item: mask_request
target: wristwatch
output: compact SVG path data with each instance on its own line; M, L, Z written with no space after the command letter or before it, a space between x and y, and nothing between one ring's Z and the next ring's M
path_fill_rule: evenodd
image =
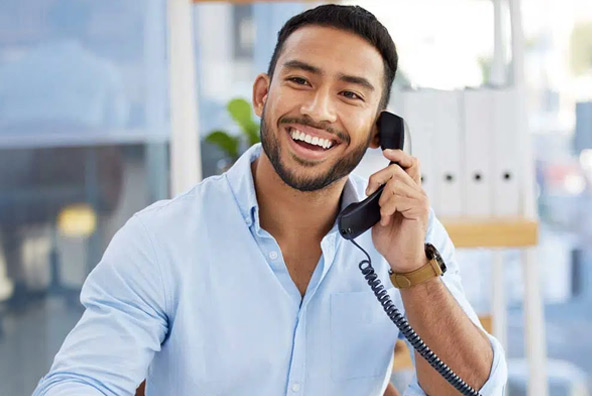
M446 265L435 247L429 243L425 243L425 252L428 259L428 263L421 267L413 271L406 273L392 273L390 276L391 281L394 286L400 289L410 288L411 287L425 282L435 277L443 275L447 269Z

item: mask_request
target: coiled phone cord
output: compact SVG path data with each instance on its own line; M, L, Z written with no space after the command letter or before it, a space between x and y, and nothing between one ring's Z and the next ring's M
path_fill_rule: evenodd
M349 240L362 251L366 256L368 260L362 260L359 264L360 269L379 302L388 316L414 348L441 376L457 390L464 395L471 396L482 396L457 375L443 362L434 353L423 341L410 325L406 319L400 312L390 298L384 286L383 286L371 264L371 259L368 253L358 244L352 239Z

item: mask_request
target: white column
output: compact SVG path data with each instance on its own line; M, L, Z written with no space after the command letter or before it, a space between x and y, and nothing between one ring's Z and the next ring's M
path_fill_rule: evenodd
M494 249L492 257L492 308L493 334L498 340L507 353L507 314L504 271L503 252L501 249ZM507 83L506 78L505 59L504 30L502 0L493 0L494 10L494 50L493 59L489 83L494 86L499 87Z
M198 81L203 82L200 86L200 92L204 98L226 104L231 97L237 94L234 82L234 70L235 66L233 55L234 38L233 27L233 4L228 2L204 2L199 4L195 17L196 29L196 42L198 46L200 63L199 68L200 75Z
M545 324L543 307L535 248L527 248L522 252L523 272L525 287L524 293L525 335L526 352L529 368L529 377L528 396L548 396L546 353ZM512 83L519 90L521 114L518 138L523 151L522 200L524 217L532 219L537 218L533 151L531 147L526 100L526 93L524 67L524 37L522 25L521 4L520 0L509 0L511 24L512 48Z
M144 71L145 97L146 146L145 164L148 177L147 183L149 192L148 203L169 197L167 153L166 143L171 141L170 136L169 111L168 110L169 98L167 98L168 88L167 73L168 69L166 53L167 47L167 20L163 16L163 0L146 0L145 5L144 36Z
M8 277L6 271L7 266L5 260L0 256L0 302L5 300L11 297L13 292L13 283Z
M169 73L170 85L171 145L170 149L171 169L171 195L174 196L188 189L201 180L201 164L200 145L198 129L198 106L195 71L194 44L192 12L192 2L188 0L168 0L169 56L170 64Z
M500 248L493 251L492 262L492 294L493 334L501 344L507 353L507 315L504 268L503 256L503 252Z
M536 250L533 248L527 248L523 253L523 275L525 284L524 297L525 329L524 335L525 339L526 352L529 368L529 373L528 396L548 396L548 388L546 370L547 370L546 359L546 345L544 315L539 286L539 266L536 259Z
M503 36L504 28L503 17L502 0L493 0L494 10L494 49L493 58L489 83L494 86L503 86L506 82L505 55L504 34Z

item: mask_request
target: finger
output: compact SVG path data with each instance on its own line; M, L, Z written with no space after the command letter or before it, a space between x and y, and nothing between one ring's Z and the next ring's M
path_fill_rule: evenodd
M399 165L393 164L374 174L370 177L368 186L366 190L366 194L369 195L375 192L381 185L390 183L391 181L406 184L413 188L420 190L421 188L421 184L417 182L404 170Z
M405 181L406 183L411 185L415 185L421 188L421 174L419 166L419 160L414 160L415 164L411 167L405 169L399 166L400 171L396 171L395 174L401 176L401 180Z
M411 198L422 199L424 194L424 191L412 181L410 183L406 180L400 180L398 175L396 175L388 181L379 200L379 204L380 206L384 203L393 195L398 195Z
M407 219L423 220L429 212L429 204L427 199L422 198L410 197L399 195L390 195L389 199L382 204L380 209L381 217L381 225L387 225L390 223L391 219L397 212Z
M409 212L417 203L415 199L407 197L401 196L391 196L389 200L381 207L380 212L381 217L380 219L380 223L383 227L389 225L393 217L396 213L400 213L402 215L407 218Z
M369 179L368 184L366 191L366 195L370 195L375 192L378 188L389 181L392 177L396 171L395 167L399 167L397 165L393 164L371 175Z
M400 149L386 149L382 151L384 156L391 161L396 162L402 166L403 168L407 168L413 166L415 157L414 157Z
M383 151L383 155L389 160L398 164L419 184L421 183L421 168L419 159L408 154L401 150L387 149Z

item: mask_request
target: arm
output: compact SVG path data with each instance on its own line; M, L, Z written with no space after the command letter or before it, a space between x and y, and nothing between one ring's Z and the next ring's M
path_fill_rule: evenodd
M451 295L446 287L440 279L435 278L430 281L401 291L409 323L439 358L443 361L468 384L475 389L481 389L489 377L493 359L493 352L487 337L465 314ZM457 391L450 385L422 358L414 351L417 376L423 390L430 395L458 395Z
M137 214L115 235L98 266L91 272L82 289L81 300L86 309L81 319L66 339L57 355L49 372L40 382L33 396L73 395L134 395L136 388L145 377L148 365L164 340L168 324L164 289L160 270L151 241Z
M454 252L454 247L444 228L431 211L429 232L426 238L438 248L449 269L442 279L436 278L423 284L401 291L407 317L411 325L434 352L459 376L483 395L502 395L507 377L507 371L503 349L497 341L483 330L477 316L465 296L462 288L460 275ZM460 395L422 358L414 352L416 372L418 383L411 386L417 392L409 394L448 395Z
M503 351L497 342L483 331L474 312L463 294L458 267L454 260L454 247L444 228L435 218L425 191L421 188L420 167L419 161L400 150L384 150L385 157L395 163L371 176L366 194L371 194L381 185L385 185L379 201L381 216L380 222L373 227L372 235L375 246L396 273L408 273L421 267L428 262L425 252L425 241L430 241L438 250L449 268L448 273L441 279L437 278L401 291L401 295L409 323L431 349L459 376L484 396L502 394L507 376ZM416 373L422 388L411 394L422 395L426 392L432 395L459 395L456 391L420 357L416 362Z

